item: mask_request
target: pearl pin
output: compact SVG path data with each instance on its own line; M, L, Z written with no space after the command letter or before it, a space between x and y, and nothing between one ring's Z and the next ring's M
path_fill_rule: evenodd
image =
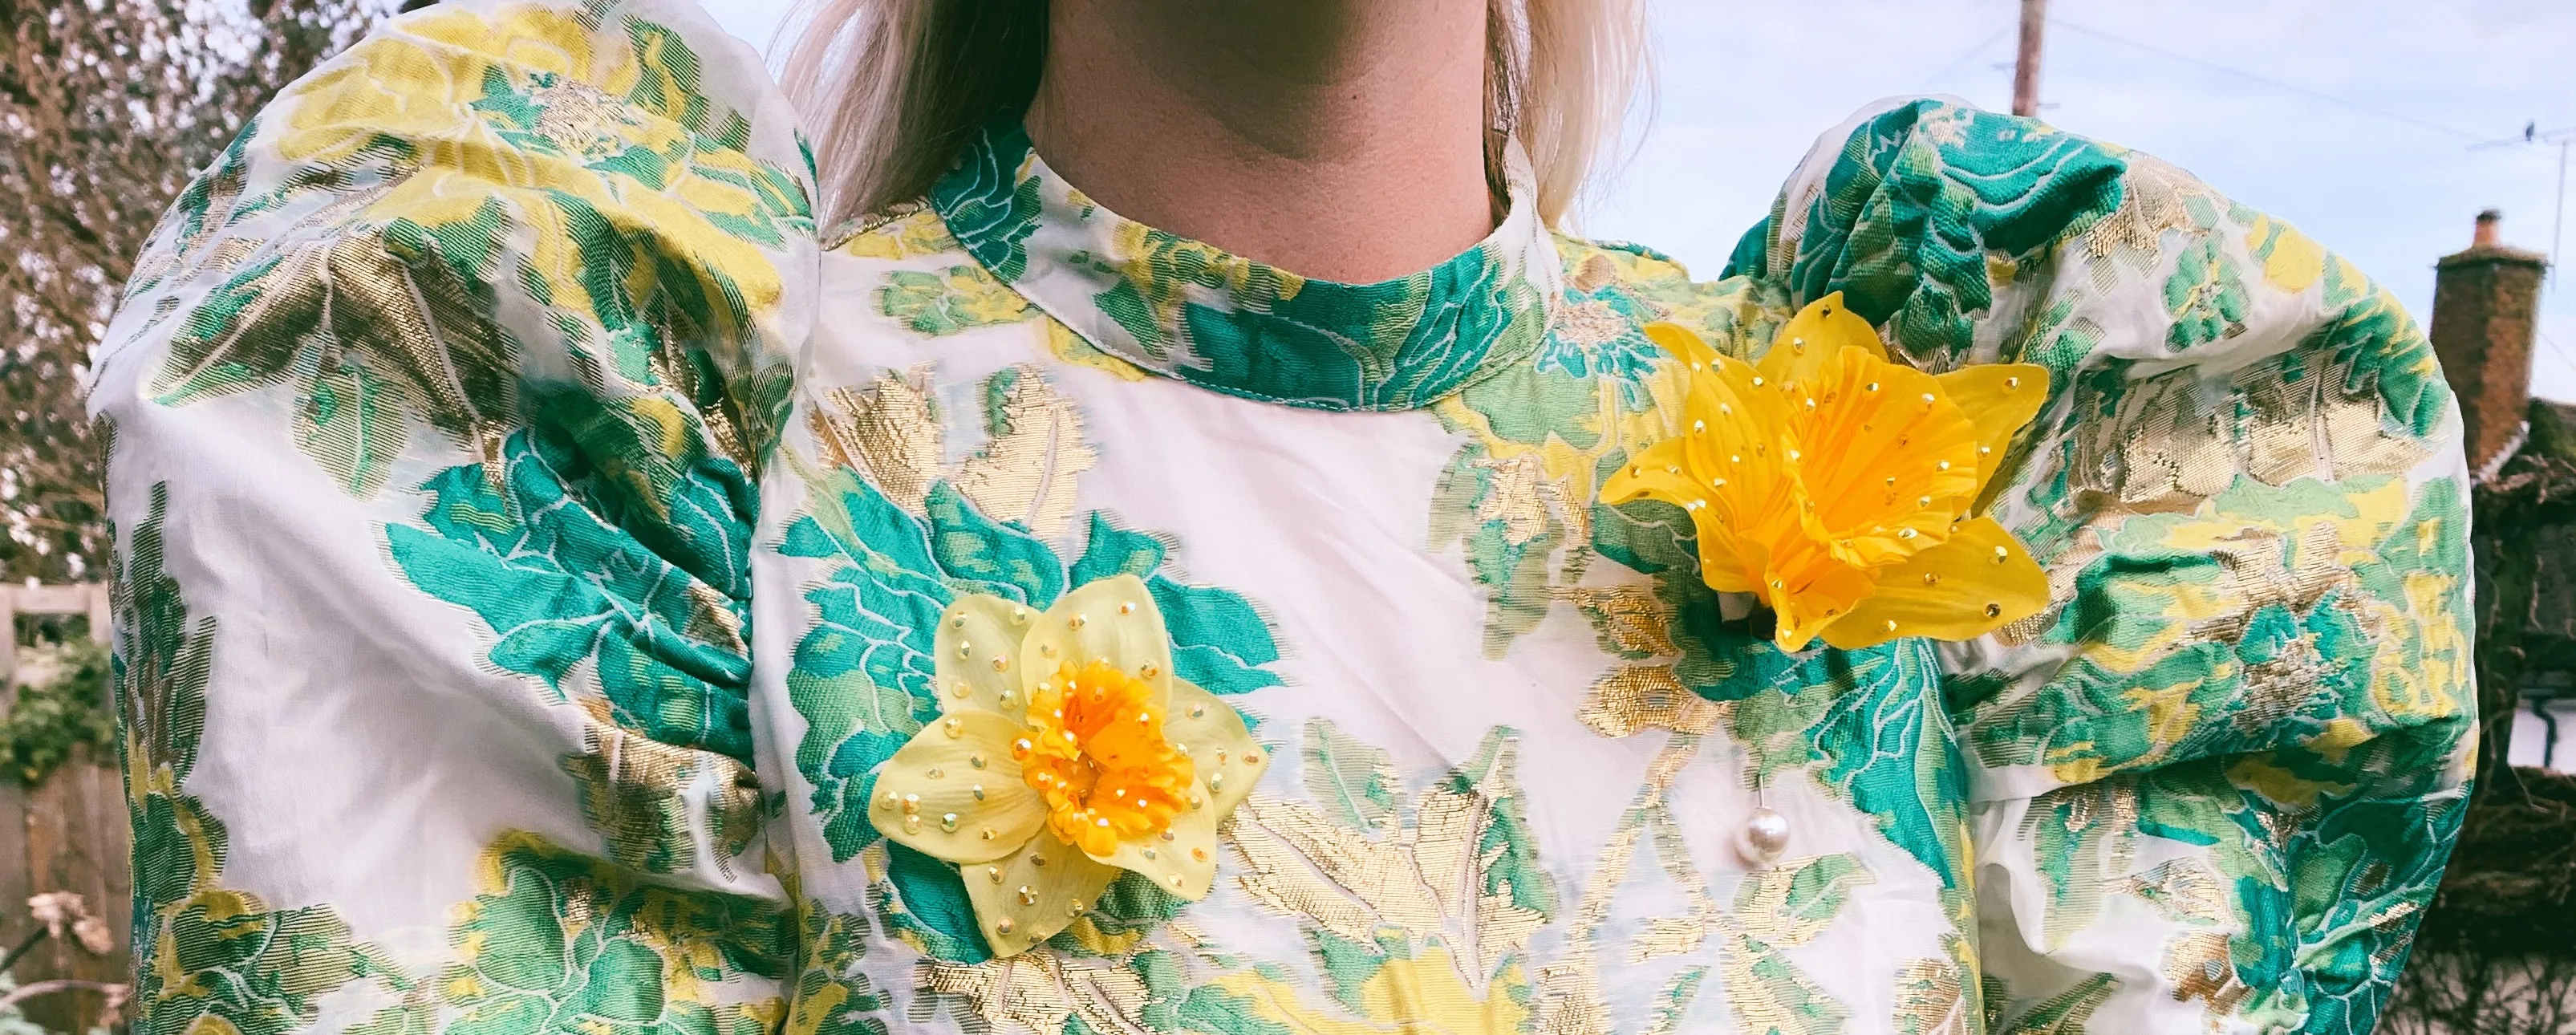
M1737 850L1747 861L1766 868L1777 862L1787 850L1791 839L1791 827L1786 817L1766 807L1757 807L1747 819L1738 834Z

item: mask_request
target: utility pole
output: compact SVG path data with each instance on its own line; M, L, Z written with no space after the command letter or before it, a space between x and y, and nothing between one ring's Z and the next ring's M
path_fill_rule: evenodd
M2035 117L2039 110L2038 90L2041 54L2046 17L2045 12L2046 0L2022 0L2017 61L2015 69L2012 113L2017 116Z

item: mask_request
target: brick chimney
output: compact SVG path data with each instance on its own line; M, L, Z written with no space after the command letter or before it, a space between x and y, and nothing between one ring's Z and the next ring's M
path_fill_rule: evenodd
M2470 247L2439 260L2430 335L2444 374L2457 397L2464 423L2464 443L2470 469L2482 473L2524 434L2536 326L2538 297L2546 264L2545 256L2500 244L2498 229L2501 214L2492 208L2478 214Z

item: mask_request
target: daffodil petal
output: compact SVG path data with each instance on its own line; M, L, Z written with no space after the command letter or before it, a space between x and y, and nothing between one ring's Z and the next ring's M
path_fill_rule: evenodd
M1688 445L1681 437L1660 441L1639 452L1606 480L1600 496L1604 503L1615 505L1649 497L1684 508L1692 518L1701 549L1703 579L1719 592L1748 592L1754 587L1737 548L1737 538L1723 519L1730 510L1719 503L1726 498L1727 487L1702 486L1690 479L1687 454Z
M969 710L942 717L903 746L880 770L870 801L869 820L889 839L950 863L978 863L1002 857L1036 836L1046 816L1044 800L1026 784L1011 745L1025 733L1022 724L993 712Z
M1025 713L1028 698L1021 691L1022 674L1018 659L1021 641L1036 615L1023 605L994 596L973 593L958 599L943 613L935 633L934 659L936 692L943 711L984 710L1016 718Z
M1807 581L1802 585L1771 589L1765 594L1775 614L1774 644L1791 652L1805 649L1818 633L1839 623L1868 593L1872 584L1869 572L1826 561L1805 567Z
M1883 362L1889 358L1874 326L1844 306L1842 292L1834 292L1802 309L1776 332L1771 347L1756 366L1762 376L1774 383L1805 383L1843 347L1859 347Z
M1922 636L1951 641L1971 639L2040 611L2049 602L2048 576L2012 534L1992 518L1979 517L1961 523L1943 543L1920 551L1906 562L1878 571L1876 591L1858 603L1851 612L1821 631L1826 642L1838 649L1859 649L1904 636Z
M1604 503L1615 505L1649 497L1679 506L1687 506L1691 500L1704 498L1709 494L1689 476L1686 461L1687 444L1681 437L1660 440L1631 456L1629 463L1617 469L1605 482L1600 496Z
M1194 784L1190 794L1200 803L1176 814L1170 827L1159 835L1121 841L1110 854L1089 857L1093 861L1138 873L1152 881L1158 889L1192 902L1204 897L1213 886L1216 863L1216 831L1219 815L1212 793L1203 782Z
M1991 364L1966 367L1935 377L1944 392L1974 424L1979 451L1977 484L1982 488L2003 461L2015 435L2034 418L2046 400L2050 378L2046 368L2031 364Z
M1192 760L1197 780L1203 783L1214 780L1207 790L1208 810L1221 820L1246 798L1269 766L1268 752L1259 745L1237 711L1218 697L1184 680L1176 680L1165 724L1166 738L1185 749Z
M1041 834L1007 857L990 863L963 867L961 872L973 910L986 941L997 957L1012 957L1056 934L1093 906L1120 871L1086 857L1082 852L1050 835Z
M1670 322L1657 321L1644 325L1643 332L1649 340L1680 361L1695 375L1714 365L1719 354L1692 331Z
M1132 574L1091 582L1064 595L1036 621L1022 641L1019 663L1026 682L1054 677L1062 666L1102 662L1126 672L1150 687L1147 705L1159 711L1170 698L1171 662L1168 635L1162 616L1144 582Z

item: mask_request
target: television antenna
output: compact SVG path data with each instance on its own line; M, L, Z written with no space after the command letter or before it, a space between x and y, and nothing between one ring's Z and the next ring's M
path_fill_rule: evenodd
M2518 145L2527 147L2554 145L2558 152L2558 170L2556 200L2550 251L2549 283L2553 292L2558 279L2557 272L2565 219L2567 180L2571 144L2576 144L2576 125L2545 131L2538 130L2536 121L2528 121L2519 135L2470 145L2470 151Z

